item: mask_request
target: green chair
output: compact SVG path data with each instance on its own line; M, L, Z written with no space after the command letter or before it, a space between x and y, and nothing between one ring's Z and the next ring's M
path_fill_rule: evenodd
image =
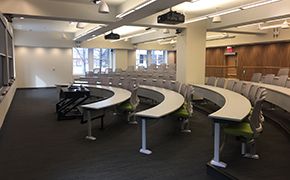
M263 116L261 115L262 105L266 97L267 92L264 88L261 91L260 95L257 99L254 106L253 110L250 114L247 119L240 123L239 124L229 125L223 128L223 133L224 131L225 135L229 135L237 137L242 142L241 153L245 158L259 159L259 157L256 153L255 141L261 133L263 129ZM246 153L247 145L250 145L250 153Z
M191 102L192 98L193 91L193 87L189 86L184 87L183 84L181 89L182 89L181 93L184 97L185 98L185 102L184 102L183 106L176 111L175 110L174 115L178 117L179 121L180 119L182 123L181 126L181 132L190 133L191 131L189 128L189 120L192 116L193 112L193 107Z
M125 112L129 115L127 115L127 119L130 124L137 124L137 121L134 119L132 122L131 118L134 114L136 109L139 104L140 101L137 95L138 85L136 88L135 86L132 90L131 98L127 101L123 103L121 103L119 107L117 108L123 112Z

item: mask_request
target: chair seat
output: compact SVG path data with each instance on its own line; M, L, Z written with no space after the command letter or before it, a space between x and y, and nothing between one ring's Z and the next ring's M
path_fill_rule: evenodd
M240 137L244 137L248 139L254 138L253 137L254 134L249 123L247 122L243 122L237 125L232 125L228 126L223 129L226 134Z
M187 118L191 115L190 114L187 110L184 104L182 107L177 110L174 114L175 115L182 118Z
M127 111L134 111L134 109L133 105L129 102L125 102L123 103L118 107L122 110Z

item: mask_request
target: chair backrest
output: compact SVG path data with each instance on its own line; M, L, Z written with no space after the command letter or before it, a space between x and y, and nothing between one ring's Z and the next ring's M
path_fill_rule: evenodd
M94 72L92 71L88 71L85 73L86 77L90 77L94 76Z
M225 78L218 78L217 81L216 86L222 88L224 88L225 84Z
M116 68L115 71L115 73L119 73L123 71L122 70L121 68Z
M273 86L274 85L285 87L287 79L288 79L288 75L280 75L282 76L274 77L274 78L272 82Z
M188 86L187 85L183 83L180 88L179 93L183 95L184 98L186 98L186 95Z
M262 75L262 73L254 73L252 76L251 81L254 82L260 82Z
M258 90L260 87L256 85L253 85L250 90L249 95L248 93L248 98L253 106L254 102L255 104L256 98L256 97Z
M131 106L132 104L134 111L136 108L139 104L140 100L137 94L138 86L137 86L133 88L131 94L130 101Z
M175 82L171 82L175 84L172 86L172 90L176 91L174 92L179 92L180 91L181 83L178 81L173 81Z
M163 70L165 70L167 66L166 64L162 64L158 66L158 69Z
M263 129L262 122L263 124L263 116L261 115L262 105L262 104L266 98L267 92L267 90L263 88L259 88L261 89L261 93L257 99L255 104L254 107L253 111L250 117L249 118L250 125L252 130L254 133L254 137L256 137Z
M120 86L120 84L121 80L119 76L116 76L112 79L111 84L112 86L116 86L116 87Z
M159 87L163 88L164 86L164 80L162 79L157 79L156 82L156 86Z
M209 77L206 83L206 85L208 85L215 86L216 82L216 77Z
M127 78L126 78L122 80L121 83L121 87L125 89L129 89L130 83L129 79Z
M288 76L289 74L289 68L280 68L277 74L277 76L286 75Z
M288 78L286 82L286 85L284 85L288 88L290 88L290 79Z
M128 66L126 70L126 72L131 72L135 70L135 66Z
M243 85L241 92L242 95L246 97L249 97L249 94L253 85L251 83L247 83Z
M106 68L105 71L106 74L109 74L113 72L113 69L111 68Z
M100 80L101 85L109 85L110 81L109 77L103 76L102 77L101 75Z
M241 93L242 87L243 89L243 83L244 85L243 81L237 81L234 85L234 86L232 90L238 93Z
M233 88L237 82L237 80L229 79L228 81L227 79L226 88L226 89L231 90L233 90Z
M169 89L173 89L172 88L171 85L172 87L172 82L169 80L165 80L163 84L163 88Z
M266 74L264 78L262 78L261 82L264 83L268 84L272 84L272 82L275 76L274 74L267 74L267 76Z

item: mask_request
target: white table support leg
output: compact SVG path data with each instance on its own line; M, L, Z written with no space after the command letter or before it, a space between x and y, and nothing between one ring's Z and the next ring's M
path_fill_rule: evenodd
M96 140L97 139L93 136L92 135L91 131L92 127L91 119L91 115L89 110L86 110L87 117L88 121L87 124L88 122L88 136L87 134L86 139L92 140Z
M223 162L220 161L219 157L220 153L219 155L220 145L220 124L216 122L214 124L214 156L213 160L210 161L210 165L211 164L218 167L225 168L226 168L227 164Z
M146 119L142 119L142 146L139 152L144 154L148 155L152 153L153 152L147 149L146 148Z

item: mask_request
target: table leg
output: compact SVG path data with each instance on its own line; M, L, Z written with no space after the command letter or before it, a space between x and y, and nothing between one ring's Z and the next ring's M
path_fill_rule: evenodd
M88 128L88 136L87 134L86 139L92 140L96 140L97 139L93 136L92 135L91 131L92 127L91 118L91 114L89 110L86 110L85 114L87 114L87 118Z
M219 157L220 153L219 155L220 151L219 153L220 147L220 124L216 122L214 124L214 156L213 160L210 161L210 165L211 164L218 167L225 168L227 166L226 163L220 161Z
M142 119L142 146L139 152L144 154L148 155L152 153L153 152L147 149L146 148L146 119Z

